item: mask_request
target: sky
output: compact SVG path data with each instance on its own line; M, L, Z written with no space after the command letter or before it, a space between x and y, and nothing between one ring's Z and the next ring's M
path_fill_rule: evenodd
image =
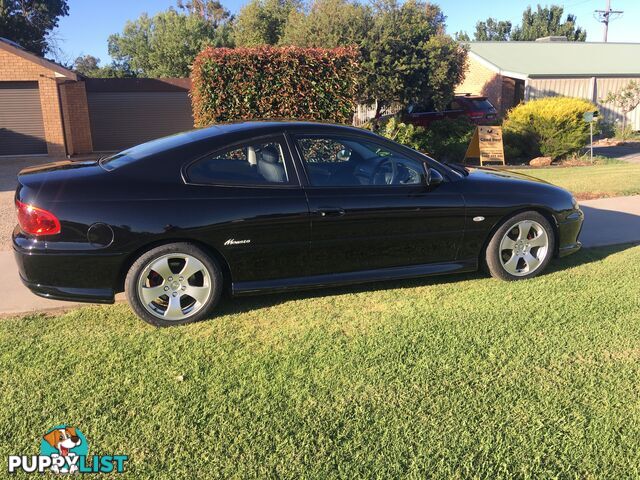
M109 63L110 59L107 50L107 40L110 34L121 32L127 20L136 20L144 11L151 15L176 4L175 0L68 0L70 12L68 16L61 19L55 35L58 48L61 52L59 60L70 63L78 56L88 54L95 56L102 60L101 65ZM431 0L440 6L447 17L447 31L452 34L463 29L472 36L476 22L491 17L503 20L510 20L516 24L520 22L522 12L528 5L547 4L543 1L507 0ZM624 15L609 25L609 42L640 42L640 30L637 26L640 22L640 0L611 0L613 10L624 10ZM594 19L594 10L606 8L606 0L557 0L548 3L560 4L565 7L565 14L569 12L577 15L578 24L588 31L587 41L601 41L603 26ZM222 0L223 5L236 14L247 0Z

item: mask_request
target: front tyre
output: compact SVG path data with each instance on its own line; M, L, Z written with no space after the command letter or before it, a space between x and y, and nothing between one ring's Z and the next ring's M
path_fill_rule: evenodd
M541 273L546 267L550 261L555 248L555 236L551 224L544 216L536 212L528 211L516 215L506 220L495 233L491 239L486 250L486 264L491 275L496 278L509 281L531 278Z
M180 325L199 321L207 317L220 300L223 283L222 273L217 261L195 245L188 243L173 243L154 248L138 258L131 267L126 277L125 288L128 301L134 311L142 320L155 326L163 326Z

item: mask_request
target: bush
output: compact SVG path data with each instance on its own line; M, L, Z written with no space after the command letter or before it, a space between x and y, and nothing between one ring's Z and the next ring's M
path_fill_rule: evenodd
M628 141L632 139L636 136L632 126L626 123L616 122L614 126L614 133L615 139L623 141Z
M445 119L431 123L425 133L425 149L428 154L439 161L446 162L457 162L462 163L476 126L466 116L462 116L455 119Z
M503 125L505 142L509 146L509 150L520 156L532 158L542 155L556 159L578 151L589 143L590 129L589 124L583 120L584 113L597 110L595 105L585 100L565 97L550 97L534 100L517 106L510 111Z
M195 125L201 127L220 122L240 120L273 118L319 120L341 123L351 123L353 113L356 84L357 52L349 48L326 49L290 47L279 48L266 46L253 48L207 48L196 57L192 69L192 100Z
M440 161L447 162L462 162L475 127L465 116L457 119L445 119L431 123L428 128L420 127L403 123L396 117L392 117L377 124L373 123L366 127L385 137L427 154Z

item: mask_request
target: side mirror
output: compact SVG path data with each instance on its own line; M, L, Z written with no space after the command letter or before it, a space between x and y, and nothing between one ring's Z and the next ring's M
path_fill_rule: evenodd
M423 177L425 186L432 187L438 185L443 182L444 178L440 172L434 169L429 168L428 164L425 161L424 166L425 173Z

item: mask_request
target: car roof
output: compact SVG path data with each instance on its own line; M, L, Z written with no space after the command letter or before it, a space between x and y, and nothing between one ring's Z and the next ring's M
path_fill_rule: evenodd
M482 95L470 94L457 94L453 97L457 99L461 98L477 100L485 100L489 98L487 97Z
M227 142L231 143L247 139L281 133L303 131L309 133L334 133L339 134L350 133L379 138L376 134L367 130L350 126L307 121L250 121L220 124L175 134L147 142L130 148L102 160L101 165L106 166L117 159L127 158L127 162L134 161L152 159L159 155L178 150L189 150L196 154L199 150L210 150L212 143L219 143L221 147Z
M334 130L351 130L355 133L372 133L363 129L346 125L309 121L277 120L254 120L241 122L223 123L214 125L197 130L202 135L197 135L202 139L209 138L232 133L248 132L257 133L262 132L266 133L280 131L313 130L317 129L321 131Z

